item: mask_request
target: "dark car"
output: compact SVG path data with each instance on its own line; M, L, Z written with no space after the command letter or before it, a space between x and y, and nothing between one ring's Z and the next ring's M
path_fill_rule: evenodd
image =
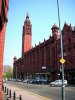
M47 84L47 80L45 79L33 79L31 83L34 84Z

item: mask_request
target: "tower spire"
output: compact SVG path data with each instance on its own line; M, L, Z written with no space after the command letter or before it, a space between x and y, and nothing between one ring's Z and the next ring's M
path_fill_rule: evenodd
M27 14L26 19L29 19L29 15L27 11Z

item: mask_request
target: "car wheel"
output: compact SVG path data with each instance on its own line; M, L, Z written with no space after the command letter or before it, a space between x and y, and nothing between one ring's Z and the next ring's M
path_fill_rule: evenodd
M67 87L67 85L65 83L65 87Z
M55 84L51 84L52 88L54 85Z

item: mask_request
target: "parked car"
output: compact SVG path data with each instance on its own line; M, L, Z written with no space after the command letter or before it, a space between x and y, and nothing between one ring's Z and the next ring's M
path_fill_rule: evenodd
M29 79L27 83L31 84L32 83L36 80L34 79Z
M50 83L50 86L62 86L62 80L57 80L55 81ZM64 84L66 87L67 83L67 80L64 80Z
M68 83L71 84L75 84L75 77L73 78L68 78Z
M47 80L45 79L33 79L31 83L36 84L47 84Z
M13 79L14 82L22 82L22 80L20 79Z
M21 79L17 79L17 82L22 82L22 80Z
M29 79L25 79L24 81L23 79L23 83L28 83L29 81Z

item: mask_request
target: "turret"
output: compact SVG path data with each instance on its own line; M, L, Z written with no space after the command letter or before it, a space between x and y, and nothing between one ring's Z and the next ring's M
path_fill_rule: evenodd
M13 59L14 63L17 61L16 55Z
M58 32L59 29L57 25L55 24L54 24L51 29L52 31L52 36L54 36L55 40L58 40L59 39Z

